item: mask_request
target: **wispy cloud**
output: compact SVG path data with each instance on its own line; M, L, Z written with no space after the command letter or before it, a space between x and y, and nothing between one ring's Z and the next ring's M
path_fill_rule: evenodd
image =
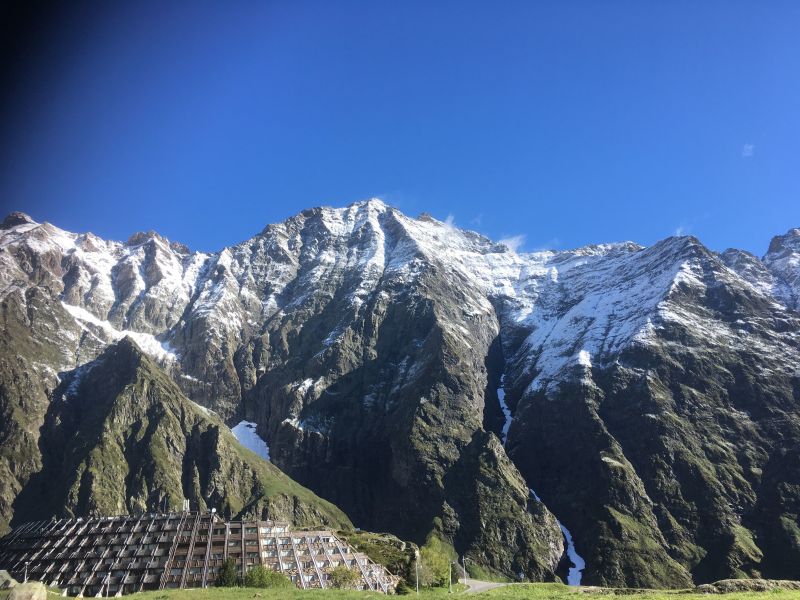
M676 228L674 232L674 236L682 236L686 234L686 230L684 226L682 225L681 225Z
M444 222L444 223L447 227L451 228L455 227L455 218L453 214L451 212L446 218Z
M742 158L749 158L754 156L755 145L751 143L745 143L742 148L741 154Z
M470 220L470 224L478 227L482 225L483 214L482 213L475 216L475 217Z
M498 241L498 243L504 245L511 250L515 252L519 251L525 243L526 239L526 236L522 234L503 238Z

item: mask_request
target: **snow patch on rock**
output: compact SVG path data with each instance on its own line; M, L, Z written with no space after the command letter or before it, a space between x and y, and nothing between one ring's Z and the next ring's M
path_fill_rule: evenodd
M503 385L504 385L505 375L502 375L500 382L500 386L497 390L497 394L501 409L505 419L501 433L501 440L503 447L507 444L508 432L513 419L511 411L505 400L505 391Z
M573 586L579 586L581 583L583 570L585 569L585 561L577 552L570 531L559 521L559 525L567 543L567 555L573 565L568 570L567 584Z
M256 423L243 420L231 429L232 432L241 445L250 450L262 458L269 461L270 457L268 444L257 434Z

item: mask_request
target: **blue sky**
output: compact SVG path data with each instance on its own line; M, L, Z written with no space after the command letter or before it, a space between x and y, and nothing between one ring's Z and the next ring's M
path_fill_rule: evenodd
M771 237L800 223L800 2L713 1L391 2L108 2L76 5L34 36L6 93L0 152L0 197L4 211L21 210L65 228L123 240L135 230L154 229L195 249L213 250L251 236L265 226L313 205L340 205L377 195L411 215L424 211L495 238L524 235L523 249L568 248L590 243L631 239L646 245L677 232L694 234L715 250L735 245L762 255Z

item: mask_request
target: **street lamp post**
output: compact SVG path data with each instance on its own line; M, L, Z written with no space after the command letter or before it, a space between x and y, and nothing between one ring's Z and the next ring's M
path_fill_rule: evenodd
M449 569L448 574L448 584L449 592L447 593L452 593L452 562L454 561L450 560L448 565Z
M24 579L23 583L27 583L28 579L28 569L29 561L25 561Z

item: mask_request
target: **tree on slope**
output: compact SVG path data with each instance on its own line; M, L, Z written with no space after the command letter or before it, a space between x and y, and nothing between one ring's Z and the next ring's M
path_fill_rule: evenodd
M215 583L216 587L235 587L240 585L240 576L236 565L236 561L232 558L227 558L219 569Z

